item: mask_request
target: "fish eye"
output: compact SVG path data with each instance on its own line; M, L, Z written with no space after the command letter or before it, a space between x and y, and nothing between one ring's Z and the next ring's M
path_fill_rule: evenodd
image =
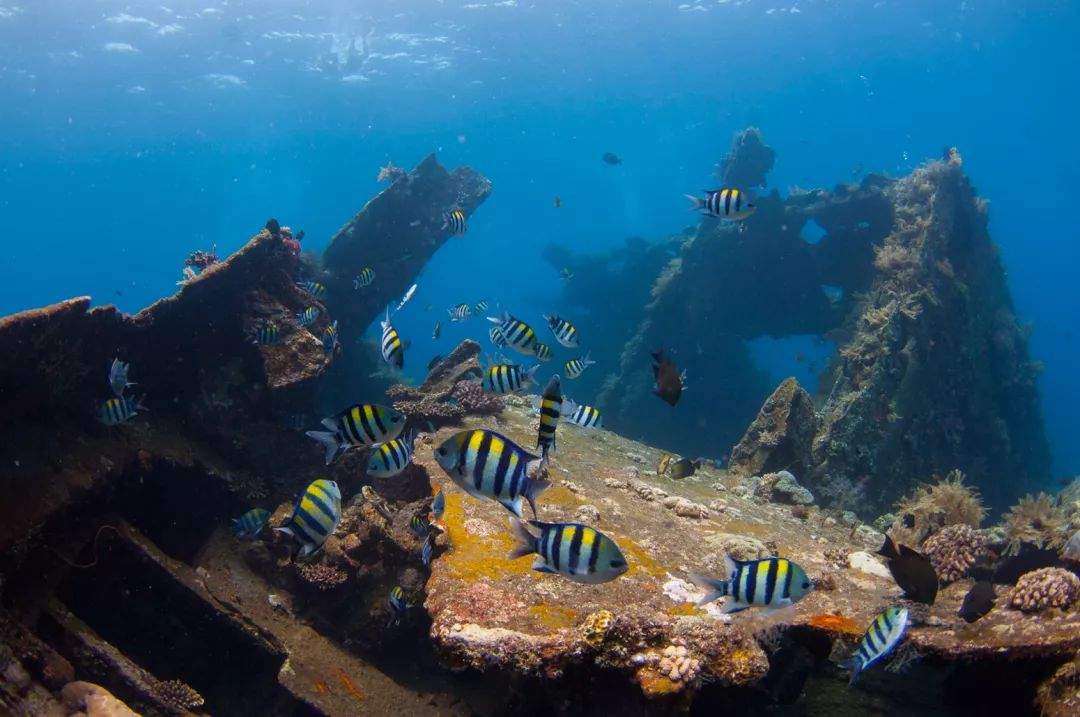
M391 417L391 421L392 423L396 423L400 421L401 417L402 416L396 415L395 415Z
M445 456L448 450L444 447L440 447L437 451L439 455Z
M805 581L801 584L803 589L808 589L811 587L811 583L809 581Z
M611 560L610 563L610 567L615 568L624 567L628 564L622 560Z

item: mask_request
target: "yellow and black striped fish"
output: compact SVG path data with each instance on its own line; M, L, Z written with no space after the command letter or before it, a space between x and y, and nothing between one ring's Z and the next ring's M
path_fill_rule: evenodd
M555 437L558 421L562 412L562 404L561 383L559 375L554 375L549 381L541 397L539 409L540 419L537 442L537 447L541 449L542 455L546 457L550 449L555 448Z
M353 280L353 285L355 290L369 286L374 281L375 273L373 269L369 267L364 267Z
M564 367L568 378L573 379L580 377L587 367L597 363L590 358L588 352L584 358L576 358L566 361Z
M451 322L458 322L468 320L472 316L471 309L468 304L463 302L447 310Z
M326 479L317 479L309 485L297 501L292 515L286 523L275 530L293 536L301 545L298 557L304 557L318 550L340 522L341 512L341 493L336 482Z
M110 397L103 402L99 410L99 419L105 426L115 426L125 423L135 417L139 410L146 410L139 399L132 397Z
M392 408L374 404L356 404L333 416L323 419L322 424L329 431L307 431L306 435L316 440L326 448L326 465L330 464L340 452L356 446L372 445L392 440L401 434L405 424L405 416Z
M537 359L542 362L549 362L553 357L553 350L546 344L536 341L533 346L534 353Z
M444 221L442 227L443 231L449 229L452 235L463 235L467 230L467 224L466 215L459 209L454 209L444 216Z
M907 608L890 607L882 613L876 616L865 633L855 653L847 660L840 666L851 671L849 685L853 684L858 674L882 657L890 653L903 637L909 622L909 612Z
M575 326L569 321L556 315L549 316L545 315L544 317L558 342L565 347L570 348L576 348L579 344L579 335Z
M309 306L301 312L296 313L297 322L302 326L307 327L314 323L319 317L321 313L319 309L313 306Z
M492 326L489 330L489 339L491 343L498 347L504 347L506 344L506 339L504 334L503 334L500 326Z
M482 299L476 303L474 308L476 313L481 315L488 310L489 306L488 302Z
M321 299L325 297L327 291L325 285L315 281L307 280L307 281L296 282L296 286L317 299Z
M399 586L395 585L391 590L388 599L388 604L390 608L390 619L386 627L388 629L399 623L405 616L410 606L407 600L403 589Z
M701 198L690 195L685 195L692 203L691 209L698 209L711 216L734 220L742 220L752 215L756 209L755 205L749 201L748 197L741 190L732 188L723 188L715 190L704 190L705 197Z
M462 430L451 436L435 449L435 459L446 473L466 492L476 498L489 498L497 501L517 516L521 517L521 502L524 497L536 515L535 499L551 484L539 477L544 462L542 458L529 453L505 436L486 429Z
M500 395L514 392L533 384L535 374L539 367L539 364L526 371L520 365L512 364L496 364L487 367L484 374L483 387L486 391Z
M598 428L602 426L602 418L599 410L593 407L583 404L579 404L565 397L562 413L564 419L572 424L584 427Z
M338 325L338 321L336 320L327 325L323 333L321 340L325 354L332 355L337 349L339 344Z
M393 367L399 370L403 368L405 347L397 331L390 323L390 318L389 309L387 309L386 316L381 323L382 330L381 351L382 356L387 363Z
M706 588L708 592L697 604L701 605L725 596L729 598L722 609L723 613L735 613L751 607L763 607L771 611L789 606L801 599L812 590L812 583L803 569L791 560L775 557L750 561L736 561L726 555L724 559L728 575L726 579L716 579L698 575L691 575L693 581Z
M516 318L504 311L501 317L488 317L488 320L496 324L507 345L519 352L528 355L533 354L536 340L536 333L528 324Z
M372 448L372 454L369 459L368 474L374 476L383 478L392 477L402 472L412 460L414 445L414 436L411 432L410 435L375 444Z
M251 337L252 341L258 345L274 345L279 341L280 333L277 325L273 321L268 321L263 323L252 333Z
M531 554L537 555L532 567L537 572L561 574L576 582L596 584L613 580L627 571L628 564L623 554L615 542L594 528L576 523L545 523L533 520L529 524L539 529L540 535L535 535L516 518L511 518L510 523L517 545L507 558L514 559Z

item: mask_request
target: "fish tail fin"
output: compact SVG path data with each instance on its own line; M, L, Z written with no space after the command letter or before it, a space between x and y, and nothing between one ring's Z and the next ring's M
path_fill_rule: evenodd
M326 465L330 465L337 456L341 448L341 444L338 440L336 433L321 431L307 431L306 435L314 439L324 446L326 452L325 457L325 461Z
M591 359L591 350L586 352L586 354L584 358L584 363L587 365L591 365L596 363L595 361Z
M525 527L521 520L515 517L510 517L509 520L512 534L515 541L515 545L508 555L508 559L513 560L537 552L536 545L537 537Z
M729 581L712 578L696 573L689 575L691 581L701 587L706 588L706 594L695 602L698 606L703 605L728 595L729 591Z
M243 530L240 524L240 518L235 518L231 520L231 529L234 534L238 536L243 532Z
M272 529L276 532L280 532L288 536L295 538L295 532L290 526L286 525L286 526L279 527Z
M535 379L535 375L540 367L540 364L536 364L536 365L526 371L523 377L522 386L530 385L536 382Z
M691 205L688 209L692 211L701 209L705 206L705 202L702 198L687 194L683 195L690 201Z
M531 507L534 518L538 515L536 508L535 501L538 497L552 485L548 480L541 478L531 479L524 493L524 497ZM547 458L545 451L545 455L541 460L541 466L546 467Z

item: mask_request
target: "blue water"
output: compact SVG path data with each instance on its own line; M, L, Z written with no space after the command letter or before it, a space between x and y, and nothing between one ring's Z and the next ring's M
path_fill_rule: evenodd
M425 271L412 307L398 318L423 363L466 329L446 329L439 347L429 343L433 314L456 302L487 299L537 319L559 292L557 274L538 257L548 241L602 250L635 235L657 240L691 223L681 194L713 184L712 171L737 129L756 124L778 153L772 186L830 186L871 170L899 175L956 144L980 193L991 201L991 232L1000 245L1020 317L1033 323L1032 352L1046 367L1040 384L1057 473L1080 474L1080 447L1071 430L1079 422L1080 352L1075 326L1080 300L1073 275L1080 256L1073 213L1080 154L1075 124L1080 88L1071 75L1079 60L1080 3L1003 0L889 1L737 0L693 3L628 1L411 2L0 0L0 224L6 240L0 314L81 294L132 311L173 290L184 258L197 247L234 251L271 216L306 230L308 248L318 249L378 189L375 173L387 160L408 168L435 149L446 166L470 164L492 179L495 192L473 217L467 237L450 241ZM807 362L791 360L812 341L755 342L754 351L771 373L807 372ZM358 37L366 49L350 59L333 51ZM535 267L524 281L506 281L510 265ZM619 153L625 164L615 168L598 161L604 151Z

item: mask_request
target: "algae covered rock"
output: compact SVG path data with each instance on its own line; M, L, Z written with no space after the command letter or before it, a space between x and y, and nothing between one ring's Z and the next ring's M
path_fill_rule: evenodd
M743 437L731 450L730 466L733 470L753 475L782 470L793 470L800 474L810 468L812 442L816 431L817 422L811 397L799 384L793 376L782 382L764 403Z

